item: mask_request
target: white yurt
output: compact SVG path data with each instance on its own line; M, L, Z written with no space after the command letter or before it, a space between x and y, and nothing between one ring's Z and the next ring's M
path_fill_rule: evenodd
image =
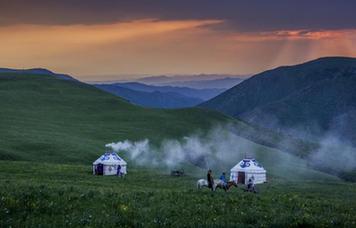
M104 154L95 161L93 163L93 174L96 175L117 175L122 176L127 174L127 164L117 153L113 152L107 152Z
M245 158L237 164L230 170L231 174L230 175L230 179L231 181L235 181L236 183L247 184L247 183L249 179L250 178L254 177L254 183L256 184L260 184L266 182L266 171L255 159L251 158Z

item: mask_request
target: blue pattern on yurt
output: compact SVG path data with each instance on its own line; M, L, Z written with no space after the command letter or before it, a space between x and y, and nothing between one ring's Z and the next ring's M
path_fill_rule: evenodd
M117 153L113 152L111 153L112 155L114 160L119 160L120 161L121 160L119 156L118 157Z
M105 153L105 154L101 156L101 161L107 160L111 159L109 157L109 153Z
M240 164L240 166L241 168L245 168L250 166L250 160L244 159Z
M100 161L109 160L110 160L110 157L111 155L114 160L117 160L121 161L121 158L116 154L118 153L112 152L108 152L106 153L103 155L102 155L100 159L102 160Z

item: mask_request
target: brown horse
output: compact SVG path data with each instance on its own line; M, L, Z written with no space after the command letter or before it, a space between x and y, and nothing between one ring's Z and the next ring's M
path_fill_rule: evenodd
M215 190L217 188L225 189L223 190L228 191L232 186L237 187L238 187L237 183L233 181L228 181L225 185L223 181L220 180L216 182Z

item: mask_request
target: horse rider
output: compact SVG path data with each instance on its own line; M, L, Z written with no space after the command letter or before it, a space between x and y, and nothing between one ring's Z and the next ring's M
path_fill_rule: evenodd
M225 172L223 172L219 179L223 182L223 186L226 191L227 188L227 183L226 179Z
M214 191L214 180L212 174L212 170L209 169L207 175L207 177L208 187L211 188L212 191Z

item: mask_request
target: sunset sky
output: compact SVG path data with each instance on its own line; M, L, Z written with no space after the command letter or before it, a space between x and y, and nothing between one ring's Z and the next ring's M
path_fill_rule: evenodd
M63 0L59 1L37 0L0 0L0 48L1 52L0 67L17 68L27 68L42 67L58 72L70 74L82 80L110 80L139 75L186 74L215 73L248 75L282 65L299 63L323 56L356 56L356 1L348 0L336 0L332 1L322 0L271 0L267 1L209 0L126 0Z

